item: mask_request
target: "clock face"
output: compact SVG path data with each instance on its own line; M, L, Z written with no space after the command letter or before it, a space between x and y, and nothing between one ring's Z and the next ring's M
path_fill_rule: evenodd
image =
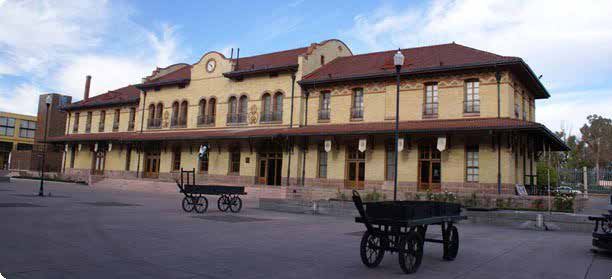
M206 70L209 72L213 72L216 66L216 61L212 59L208 61L206 65Z

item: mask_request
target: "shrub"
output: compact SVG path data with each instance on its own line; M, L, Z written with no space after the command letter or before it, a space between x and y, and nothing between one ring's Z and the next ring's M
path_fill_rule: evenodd
M540 210L544 208L544 200L540 198L532 201L532 206L535 210L536 209Z
M364 198L365 201L379 201L383 199L384 197L384 195L376 191L376 189L375 189L371 192L366 194Z
M573 207L575 198L574 195L570 194L556 194L553 200L554 209L558 211L564 211L573 212Z

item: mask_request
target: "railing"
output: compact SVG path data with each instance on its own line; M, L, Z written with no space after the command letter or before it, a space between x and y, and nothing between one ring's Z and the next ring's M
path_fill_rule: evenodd
M128 124L128 131L133 131L135 127L135 121L130 121Z
M174 118L175 119L171 119L171 122L170 127L173 128L182 128L186 127L186 123L180 119Z
M352 108L351 109L351 119L363 119L363 107L354 107Z
M113 122L113 131L115 132L119 130L119 122Z
M471 100L469 101L464 101L464 113L479 113L480 111L480 105L479 100Z
M157 118L153 119L149 119L147 127L149 129L160 129L161 127L161 119Z
M330 109L320 109L318 112L318 119L321 120L330 120Z
M429 116L434 116L438 114L438 103L424 103L423 106L423 114Z
M246 123L246 117L247 115L243 113L237 113L233 114L228 114L227 117L227 124L229 125L242 124Z
M198 116L198 121L197 125L199 126L214 125L215 123L215 115L200 115L202 116Z
M260 121L263 122L282 122L282 111L275 111L273 112L262 112L261 115Z

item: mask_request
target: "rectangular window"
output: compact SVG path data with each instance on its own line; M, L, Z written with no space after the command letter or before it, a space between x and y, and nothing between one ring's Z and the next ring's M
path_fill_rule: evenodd
M74 168L76 152L77 151L76 146L77 145L72 145L71 147L70 164L70 168Z
M181 166L181 149L180 147L176 147L173 151L173 155L172 166L173 170L176 171L180 170Z
M15 126L15 118L4 117L0 117L0 136L10 136L10 137L14 136Z
M318 148L318 177L321 178L327 178L328 153L325 151L323 143L322 145L321 143Z
M86 125L86 133L90 133L91 132L92 116L92 112L87 112Z
M78 112L76 112L74 118L73 128L73 132L76 133L78 132L78 129L80 117L80 113Z
M523 120L527 120L528 110L529 106L527 104L527 100L529 100L525 97L523 98L522 99L522 108L523 106L522 114Z
M470 80L465 82L465 99L464 112L469 113L480 113L479 94L479 80Z
M395 168L395 147L392 141L386 145L385 168L385 177L387 181L392 181L394 180Z
M240 170L240 152L239 148L234 148L230 150L230 167L229 172L233 174L239 174Z
M102 111L100 112L100 116L99 123L98 132L104 132L105 125L106 111Z
M113 123L113 131L115 131L115 132L119 130L120 116L120 109L116 109L114 112Z
M208 172L209 164L209 152L205 152L200 158L199 156L199 171L202 173L206 173Z
M319 118L317 119L322 120L329 120L330 118L330 103L331 93L328 91L324 91L326 92L321 92L320 97Z
M132 107L133 108L130 108L129 114L128 131L133 131L135 126L136 108Z
M438 87L437 83L432 83L430 84L426 84L425 87L424 113L426 115L434 116L438 114Z
M351 112L351 119L361 119L363 118L364 98L364 93L362 88L357 88L353 90L353 98Z
M127 145L126 148L126 158L125 169L126 171L130 171L131 159L132 148L131 145Z
M21 120L20 127L19 136L23 138L33 138L35 137L36 125L37 123L33 121Z
M478 145L471 145L466 147L466 182L479 182L479 150Z
M518 91L515 90L514 93L514 114L516 118L519 118L520 114L520 104L519 102L520 96L518 92Z

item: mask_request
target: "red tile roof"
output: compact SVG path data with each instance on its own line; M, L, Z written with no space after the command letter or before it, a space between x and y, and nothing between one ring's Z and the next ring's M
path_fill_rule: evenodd
M447 67L488 63L515 61L521 58L502 56L484 51L479 50L453 43L446 44L404 49L400 51L406 57L402 68L402 72L407 72L435 68L443 66ZM387 50L389 51L376 52L350 56L340 57L334 60L304 77L304 80L323 80L331 78L350 77L358 77L386 73L391 74L395 74L395 68L393 64L393 57L397 50Z
M189 79L191 78L191 70L192 66L187 64L184 64L186 65L182 67L164 75L160 76L161 77L151 79L145 82L145 84L167 82L180 80Z
M86 100L82 100L65 106L64 109L67 110L72 110L90 108L104 106L122 105L125 104L138 103L139 101L140 90L132 85L130 85L125 87L110 91L106 93L91 97Z
M232 60L239 65L234 69L234 72L247 71L275 68L291 66L298 64L298 56L303 54L308 51L308 46L299 48L264 54L246 57L240 57L237 59Z
M391 134L394 130L394 122L378 122L362 123L315 125L296 128L279 127L275 128L238 128L195 130L186 130L143 132L76 134L50 138L50 142L79 141L97 141L104 140L127 141L152 141L185 140L230 139L261 138L280 136L309 136L379 134ZM558 149L567 148L546 127L539 123L507 118L474 118L470 119L428 120L404 121L400 122L399 128L402 134L415 134L440 133L456 131L516 130L523 130L539 132L556 141Z

